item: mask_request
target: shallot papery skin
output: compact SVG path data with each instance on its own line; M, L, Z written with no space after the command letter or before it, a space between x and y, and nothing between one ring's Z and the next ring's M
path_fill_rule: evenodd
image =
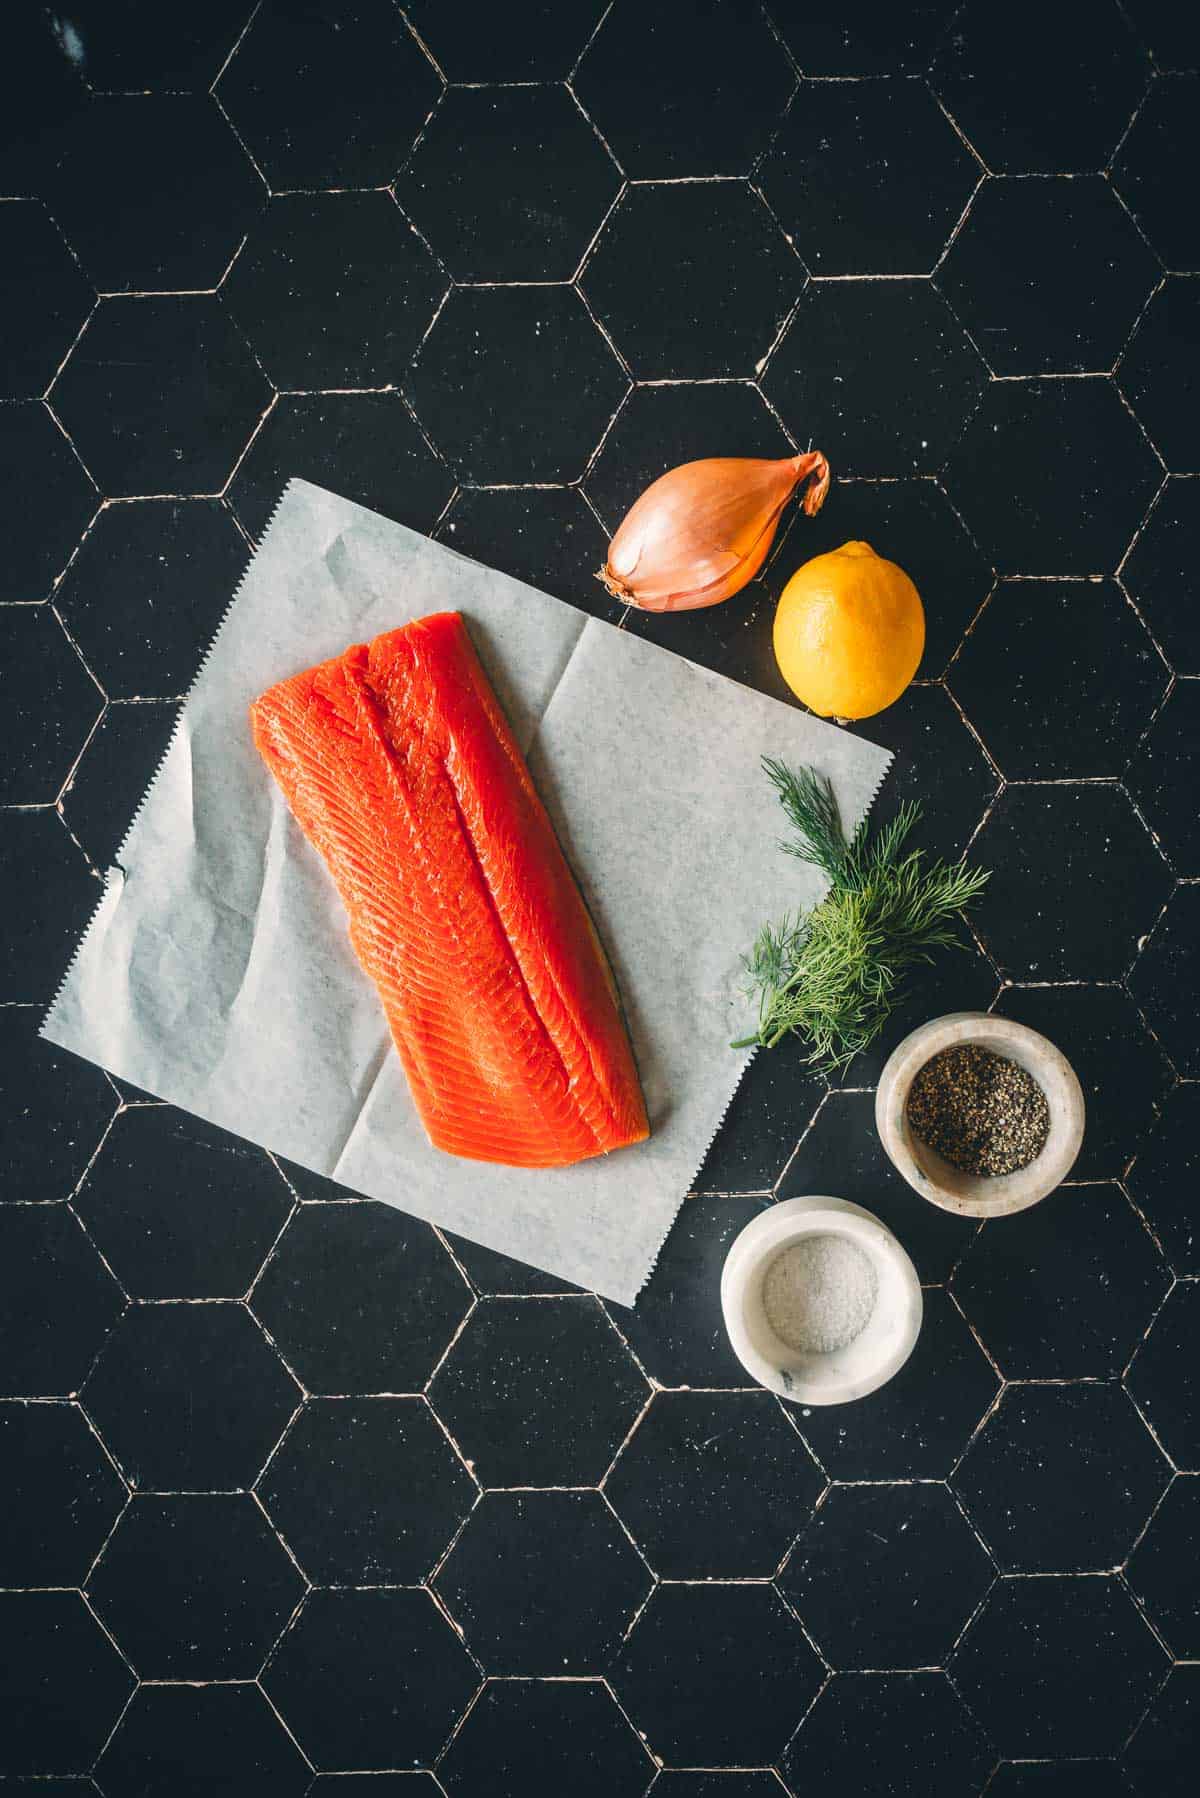
M724 601L752 580L764 564L785 506L802 482L809 481L802 504L809 517L819 511L828 490L831 472L823 453L812 451L789 459L709 458L678 465L651 484L632 506L610 543L606 564L597 576L613 596L649 611L660 612L705 608Z

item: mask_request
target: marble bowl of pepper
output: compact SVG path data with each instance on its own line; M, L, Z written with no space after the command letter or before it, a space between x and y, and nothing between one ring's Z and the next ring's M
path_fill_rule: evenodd
M876 1125L886 1153L908 1184L930 1202L960 1215L981 1218L1009 1215L1039 1203L1067 1177L1082 1145L1086 1108L1079 1080L1063 1053L1039 1032L1012 1020L982 1013L951 1013L920 1026L898 1045L883 1068L876 1095Z

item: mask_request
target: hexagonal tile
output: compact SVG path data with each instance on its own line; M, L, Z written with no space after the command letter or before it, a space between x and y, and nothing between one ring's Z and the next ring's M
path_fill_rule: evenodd
M485 1791L492 1798L524 1798L533 1791L571 1791L583 1798L641 1798L652 1770L651 1762L605 1686L599 1680L565 1681L488 1681L439 1767L439 1777L451 1798L470 1798Z
M1073 1379L1110 1377L1121 1373L1168 1287L1169 1275L1148 1232L1116 1185L1063 1187L1039 1205L996 1224L986 1222L953 1278L954 1292L1008 1379Z
M291 1195L264 1152L195 1117L162 1106L127 1108L115 1121L76 1199L76 1209L128 1291L140 1298L207 1298L240 1296L248 1287L291 1209Z
M1114 581L1001 581L948 673L948 683L1009 780L1118 776L1167 685L1168 672L1137 615ZM1006 671L1002 685L995 677L999 666Z
M341 192L329 194L296 193L275 197L250 235L224 285L223 295L275 386L286 389L377 387L398 383L447 289L447 280L426 247L386 192Z
M935 90L990 168L998 172L1090 172L1104 167L1144 92L1150 73L1149 61L1114 0L1105 0L1091 9L1085 42L1068 13L1039 11L1033 0L1021 0L1003 19L986 0L968 0L934 60L932 78ZM1023 47L1036 36L1038 57L1031 60Z
M0 1390L6 1396L51 1396L72 1394L80 1387L105 1337L123 1307L123 1296L74 1216L65 1205L6 1205L0 1211Z
M477 1490L423 1400L416 1398L309 1400L271 1461L258 1487L262 1502L311 1579L324 1585L416 1585L425 1578L471 1507Z
M1200 487L1174 477L1167 482L1121 568L1122 581L1178 674L1200 675L1200 614L1188 599L1188 578L1200 555Z
M1200 1521L1200 1474L1178 1474L1128 1560L1126 1578L1169 1648L1177 1658L1196 1659L1200 1644Z
M769 1393L670 1392L657 1394L605 1480L605 1492L659 1576L670 1579L770 1577L826 1484L807 1450Z
M1156 1694L1123 1754L1123 1762L1135 1791L1143 1798L1180 1798L1192 1787L1188 1767L1194 1768L1197 1748L1200 1744L1200 1667L1192 1665L1173 1667L1162 1689Z
M472 1297L460 1274L428 1225L378 1202L304 1206L294 1215L255 1288L252 1301L254 1309L310 1391L334 1394L352 1392L416 1392L422 1387L468 1309Z
M525 286L459 289L452 292L419 354L410 378L416 414L436 445L464 478L476 482L561 482L577 479L627 388L625 376L574 288Z
M411 1770L406 1772L375 1774L345 1773L317 1774L313 1780L305 1798L442 1798L443 1790L431 1772ZM364 1790L364 1780L371 1783Z
M782 1764L787 1778L797 1792L837 1789L848 1780L858 1792L881 1791L880 1772L883 1767L903 1768L902 1778L914 1788L944 1798L976 1792L995 1758L991 1747L942 1672L885 1674L840 1673L831 1680L788 1747Z
M1192 1346L1200 1320L1200 1285L1190 1279L1177 1282L1131 1363L1127 1377L1130 1390L1178 1469L1200 1472L1200 1384Z
M114 702L107 707L103 718L92 734L62 793L63 820L97 867L104 869L116 864L141 794L146 791L165 755L180 712L176 704Z
M929 855L956 859L964 852L998 786L998 778L945 690L937 685L910 686L896 703L864 722L863 732L874 742L892 750L895 758L870 815L875 827L892 819L906 800L920 803L921 815L910 840ZM936 772L936 797L929 798ZM972 861L979 857L978 845L972 847Z
M832 1487L801 1535L776 1583L798 1612L824 1657L837 1668L940 1666L994 1576L992 1566L945 1488L940 1484L912 1484Z
M987 1788L988 1798L1130 1798L1130 1789L1116 1763L1091 1759L1009 1762L1001 1764Z
M1131 992L1181 1074L1188 1078L1200 1077L1200 1036L1197 1031L1193 996L1195 989L1194 964L1200 915L1200 887L1182 884L1175 889L1128 978Z
M77 937L102 894L98 883L90 874L86 860L68 834L59 816L50 810L12 810L0 814L0 906L6 923L0 946L0 997L7 1003L48 1003L61 981Z
M816 281L809 285L763 377L764 390L798 440L837 445L837 471L857 475L895 476L932 471L943 461L983 388L987 372L946 305L929 281Z
M729 603L679 612L655 613L630 610L623 628L638 636L787 704L796 702L780 671L773 651L772 638L776 601L764 582L756 580L750 583Z
M652 1578L599 1493L588 1491L487 1493L477 1506L436 1577L437 1593L463 1630L467 1644L486 1671L523 1675L573 1675L602 1668L649 1589Z
M1110 370L1160 272L1158 262L1104 178L1095 176L1038 180L993 179L984 183L935 280L971 333L993 372L1003 375Z
M1170 1478L1170 1469L1122 1388L1114 1383L1010 1386L967 1450L952 1482L1004 1572L1088 1572L1120 1565Z
M249 1494L135 1497L87 1582L90 1602L142 1679L252 1679L306 1589L303 1580Z
M50 399L80 451L110 496L219 492L270 395L270 388L219 299L212 295L102 299L52 389Z
M779 1189L779 1198L835 1192L841 1197L866 1206L896 1234L914 1260L920 1280L926 1284L944 1283L978 1228L978 1223L929 1204L899 1176L884 1151L874 1124L874 1092L836 1091L829 1095L790 1163Z
M232 49L246 20L243 0L210 0L198 13L181 16L166 13L152 0L127 0L117 9L104 0L74 0L70 21L75 33L75 49L92 89L129 91L168 90L173 92L208 89Z
M637 179L746 174L765 147L794 83L784 52L762 17L731 0L718 0L700 12L686 0L666 0L650 13L621 8L609 11L573 76L574 88L629 176ZM754 106L743 104L747 92L755 93Z
M180 1798L201 1798L201 1794L244 1783L265 1798L302 1798L312 1774L260 1692L253 1684L143 1686L139 1689L102 1756L98 1772L106 1791L115 1794L169 1790Z
M922 73L929 63L936 42L947 19L946 8L936 0L918 0L902 9L880 8L875 0L847 0L835 14L806 16L790 9L776 8L776 23L803 75L829 78Z
M1118 382L1172 473L1200 471L1200 458L1190 420L1200 391L1200 276L1169 276L1149 304L1116 370Z
M1014 978L1117 980L1135 953L1139 938L1150 926L1171 889L1170 870L1121 789L1114 785L1062 784L1009 787L1001 794L973 846L973 858L999 871L971 914L984 943L1003 972ZM1054 885L1046 891L1046 844L1056 844Z
M370 1589L311 1591L299 1616L280 1643L262 1677L262 1685L316 1768L354 1766L364 1770L431 1763L437 1756L480 1681L475 1666L426 1590Z
M361 0L351 9L296 8L270 0L254 13L233 57L223 70L215 90L274 190L382 187L393 178L438 97L441 83L399 14L383 0Z
M6 1468L5 1532L0 1541L0 1587L79 1585L126 1501L126 1489L76 1405L56 1403L29 1403L0 1401L0 1461Z
M54 1201L68 1196L112 1117L116 1102L111 1088L99 1069L44 1041L36 1034L43 1015L37 1007L4 1006L0 1008L0 1138L3 1148L7 1181L0 1199L22 1202Z
M1200 738L1196 737L1200 718L1200 681L1183 679L1177 683L1130 763L1125 782L1181 876L1200 875L1200 824L1192 796L1200 774Z
M131 1305L110 1339L82 1394L84 1405L132 1486L144 1490L205 1491L245 1488L252 1484L301 1395L242 1305L226 1303Z
M451 83L487 82L550 81L566 79L604 11L603 0L583 0L578 6L562 7L549 0L517 0L500 15L488 5L473 2L449 11L440 0L411 0L405 11Z
M685 1765L764 1765L774 1760L821 1685L823 1671L799 1624L768 1584L706 1584L658 1585L610 1669L610 1680L622 1705L656 1757Z
M0 611L0 714L0 804L52 805L74 761L103 709L104 697L64 634L51 608L12 606Z
M0 1773L81 1773L89 1767L116 1720L135 1680L76 1592L0 1592L0 1664L4 1668L3 1696L0 1700Z
M1152 87L1116 157L1113 168L1113 181L1168 268L1194 271L1200 264L1200 233L1190 207L1180 207L1173 173L1194 158L1200 145L1197 133L1197 97L1200 92L1200 77L1195 72L1158 78Z
M1196 1126L1199 1113L1196 1085L1183 1083L1166 1097L1159 1120L1125 1180L1127 1189L1156 1236L1177 1275L1200 1275L1200 1237L1192 1198L1200 1171L1200 1156Z
M1107 574L1116 567L1161 478L1158 459L1106 376L993 382L950 455L944 474L948 491L985 550L1003 574Z
M580 1485L597 1484L647 1396L645 1384L596 1298L481 1299L429 1388L432 1403L483 1486Z
M45 405L35 401L0 406L0 480L14 516L23 520L20 532L9 534L0 581L0 601L32 602L46 598L99 502L94 485Z
M42 191L93 284L103 292L212 289L218 285L253 218L266 199L266 189L220 111L208 95L126 94L97 96L80 112L44 175Z
M998 1385L996 1375L944 1290L934 1287L924 1292L924 1317L920 1338L908 1362L889 1384L849 1408L795 1407L797 1425L832 1479L844 1481L923 1479L942 1479L948 1474L995 1395Z
M1196 18L1175 9L1170 0L1126 0L1126 11L1144 43L1149 47L1160 70L1178 71L1196 67L1200 62L1200 32Z
M955 1683L1002 1754L1015 1758L1040 1755L1104 1756L1117 1750L1165 1671L1167 1658L1118 1579L1109 1576L1000 1579L962 1641L949 1668Z
M461 489L435 536L447 546L610 622L616 622L624 608L608 594L595 575L606 559L605 533L577 488L510 488L506 489Z
M750 376L769 349L805 282L805 270L756 192L743 182L670 183L628 187L588 258L581 280L585 293L639 379ZM721 307L710 309L700 297L717 290L725 295Z
M231 481L230 501L244 527L255 538L261 537L289 479L297 476L334 489L342 496L382 512L416 530L428 532L439 517L455 487L452 474L428 444L399 392L281 394L257 433Z
M770 1769L693 1771L664 1769L658 1774L651 1789L656 1798L779 1798L780 1782Z
M0 201L0 309L6 321L5 338L0 354L0 395L7 399L33 398L44 392L92 305L94 295L57 226L44 207L34 200Z
M473 1287L482 1296L519 1296L577 1294L581 1288L531 1265L500 1254L481 1245L446 1232L443 1237Z
M75 110L86 103L86 89L77 68L64 53L62 41L56 37L46 15L25 7L13 13L13 35L8 45L3 74L3 95L6 125L0 144L0 184L6 193L31 191L45 154L51 151L61 128Z
M1005 987L993 1010L1042 1032L1061 1049L1082 1082L1087 1110L1084 1140L1070 1177L1077 1181L1120 1178L1152 1125L1157 1109L1172 1080L1170 1067L1121 987L1071 986Z
M763 1192L775 1186L825 1094L825 1084L805 1066L805 1045L789 1037L768 1053L758 1053L748 1064L694 1185L698 1192L743 1193Z

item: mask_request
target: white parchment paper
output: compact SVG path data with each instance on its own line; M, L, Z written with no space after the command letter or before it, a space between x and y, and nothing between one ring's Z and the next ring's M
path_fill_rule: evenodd
M890 753L633 637L324 490L296 480L288 486L183 709L179 729L135 819L42 1034L156 1095L352 1188L624 1303L633 1303L718 1126L749 1057L727 1046L749 1024L740 959L765 919L820 896L820 877L778 850L778 804L758 765L764 753L813 764L831 776L847 824L862 817L888 768ZM613 963L648 1104L653 1132L648 1144L562 1170L523 1171L455 1160L432 1148L418 1120L374 990L352 955L337 893L251 744L248 704L273 682L420 614L460 610L521 744Z

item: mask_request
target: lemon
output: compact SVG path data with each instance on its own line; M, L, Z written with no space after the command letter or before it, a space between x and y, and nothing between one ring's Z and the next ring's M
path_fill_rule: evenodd
M774 623L774 651L782 676L797 698L818 715L860 720L879 712L896 700L914 677L924 648L925 628L923 605L914 583L898 565L877 555L867 542L851 541L802 565L789 580L779 600Z

